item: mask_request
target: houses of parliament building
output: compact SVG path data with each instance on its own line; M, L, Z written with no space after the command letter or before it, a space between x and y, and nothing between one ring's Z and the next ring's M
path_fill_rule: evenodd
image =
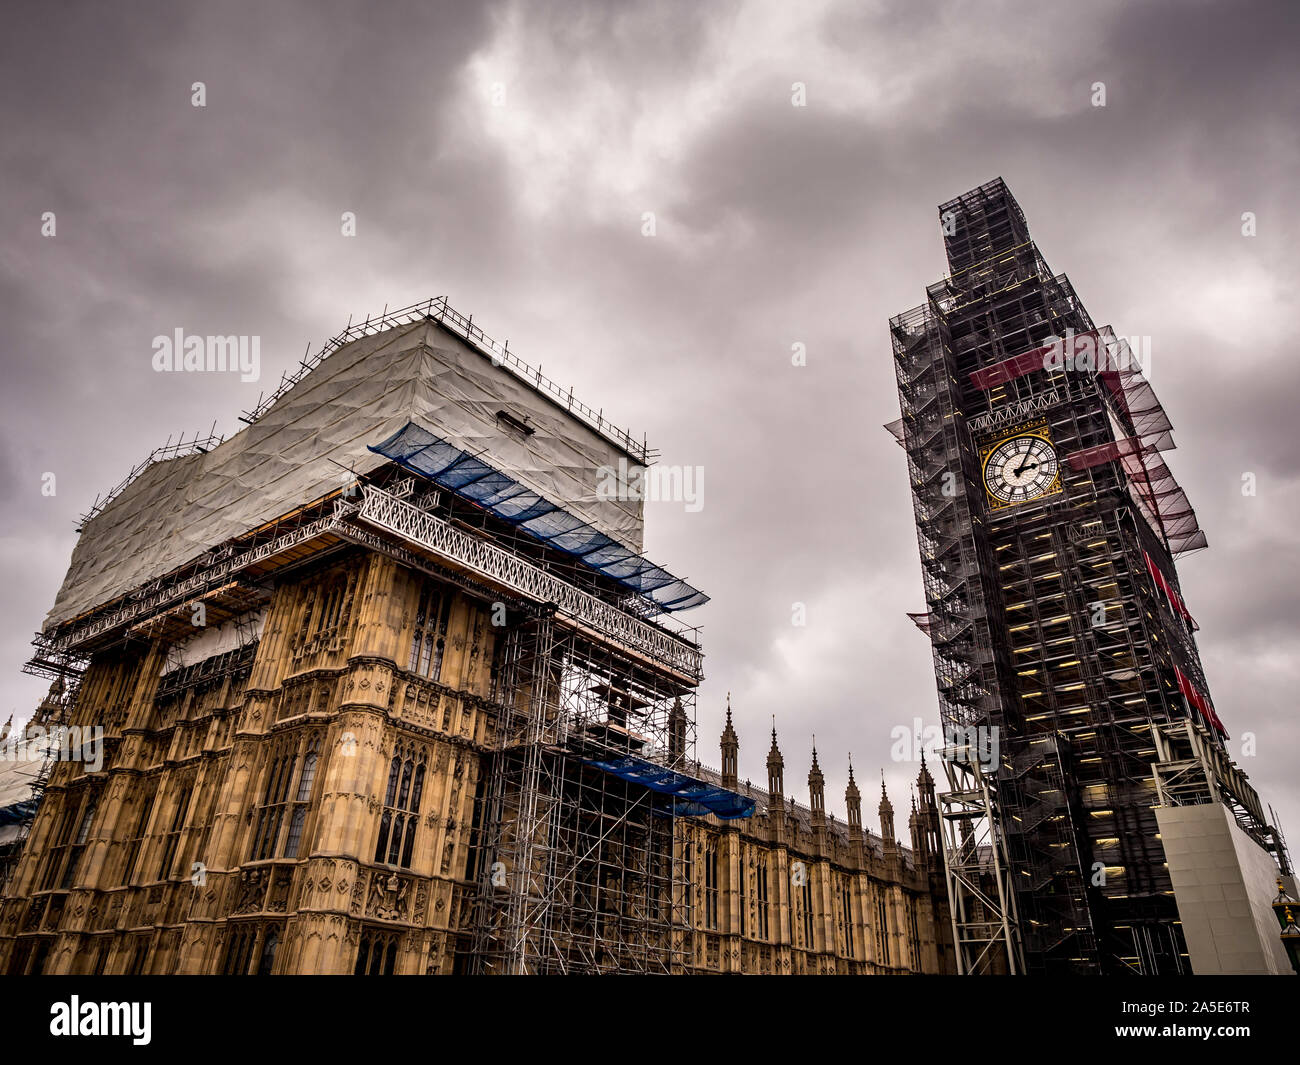
M86 517L70 568L27 668L53 682L30 727L102 744L102 760L52 759L0 896L0 971L12 974L943 973L954 966L933 779L922 765L904 847L882 786L878 834L863 826L861 797L851 771L843 819L828 812L821 766L812 751L807 807L790 800L774 729L765 789L738 779L739 740L727 705L717 772L695 758L695 701L703 655L692 631L675 618L707 597L643 557L641 500L597 490L605 470L649 465L649 449L525 365L440 299L349 328L250 413L232 438L159 454Z

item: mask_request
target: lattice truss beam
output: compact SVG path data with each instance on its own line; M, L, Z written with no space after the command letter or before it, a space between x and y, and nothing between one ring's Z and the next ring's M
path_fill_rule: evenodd
M1025 971L1014 892L1010 880L1010 863L997 819L997 805L993 787L969 749L949 748L942 753L948 788L939 797L945 852L945 871L959 974L966 975L995 972L1003 964L1011 975Z

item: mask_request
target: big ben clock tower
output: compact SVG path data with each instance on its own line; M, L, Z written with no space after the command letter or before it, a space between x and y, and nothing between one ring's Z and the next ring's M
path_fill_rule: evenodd
M1228 732L1211 701L1174 560L1207 544L1194 513L1161 456L1172 445L1171 426L1128 343L1091 319L1065 276L1053 273L1032 241L1019 206L1000 178L939 207L951 276L929 287L925 304L890 320L902 418L890 427L907 452L941 715L946 740L945 856L962 972L1175 974L1193 971L1185 929L1191 905L1176 896L1181 858L1168 852L1157 813L1187 797L1163 788L1156 766L1186 757L1219 766L1195 801L1219 803L1263 857L1287 871L1284 851L1252 788L1227 755Z

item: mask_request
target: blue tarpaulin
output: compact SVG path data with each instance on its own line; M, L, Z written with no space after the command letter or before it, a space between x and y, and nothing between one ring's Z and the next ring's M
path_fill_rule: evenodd
M549 546L576 557L595 570L648 599L665 611L679 611L704 604L709 597L596 529L587 523L479 459L410 421L402 429L369 450L383 456L478 505Z
M33 817L39 805L39 800L34 798L0 808L0 826L20 823Z
M655 792L675 797L674 812L684 816L701 816L711 813L722 819L737 819L752 816L756 801L731 791L633 756L622 756L608 760L584 759L585 763L628 781L640 784Z

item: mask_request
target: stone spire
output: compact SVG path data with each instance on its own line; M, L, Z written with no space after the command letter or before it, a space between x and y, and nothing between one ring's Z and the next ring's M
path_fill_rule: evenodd
M727 695L725 727L721 735L721 765L723 786L735 790L738 786L738 737L733 726L729 691Z
M935 783L926 765L924 753L922 751L921 766L917 781L917 788L919 799L917 806L918 821L927 854L932 857L939 855L942 849L942 842L940 820L935 794Z
M915 794L913 794L911 800L911 810L908 821L911 844L915 859L918 866L922 865L928 857L928 850L924 824L918 809Z
M882 839L888 849L895 845L894 811L887 794L883 771L882 769L882 797L878 809L880 821Z
M926 764L924 751L922 750L920 771L917 778L917 786L921 801L921 808L934 805L935 797L935 784Z
M670 764L674 767L681 766L686 761L687 721L686 714L679 697L674 702L669 715L669 746Z
M812 763L808 778L811 809L811 820L814 828L826 826L824 786L824 776L818 763L814 736L812 752Z
M854 778L850 753L849 758L849 776L845 794L849 831L849 837L851 842L859 842L863 839L861 816L861 795Z
M768 787L769 798L773 805L779 807L783 800L783 773L784 761L778 746L777 735L773 717L772 744L767 759L767 764L769 779Z

